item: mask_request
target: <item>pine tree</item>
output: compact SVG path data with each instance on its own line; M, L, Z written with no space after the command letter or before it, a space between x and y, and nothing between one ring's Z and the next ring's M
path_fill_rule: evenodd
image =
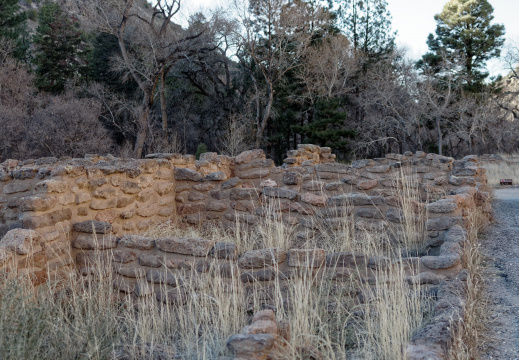
M33 61L36 66L36 75L35 82L37 87L41 90L53 93L60 93L64 91L67 81L80 78L86 69L85 55L80 47L82 41L82 37L77 19L68 17L56 3L47 2L40 10L39 23L34 40L36 47L36 54Z
M26 27L26 22L27 18L26 13L20 10L19 0L0 0L0 38L3 38L14 41L16 46L14 53L15 59L24 60L26 59L27 52L29 45Z
M360 50L370 57L377 59L392 52L395 46L395 42L396 32L392 31L391 16L387 6L386 0L329 0L330 7L334 8L338 6L336 13L338 23L352 44L355 50Z
M487 0L450 0L444 7L440 14L434 15L437 23L436 36L430 34L427 41L430 51L417 63L418 67L424 70L429 69L437 73L442 71L442 64L446 61L461 61L467 84L466 89L476 91L481 87L488 74L485 70L486 61L500 55L500 50L504 42L505 29L503 25L491 23L494 18L493 13L493 8Z
M304 142L330 147L339 152L344 154L347 150L346 148L348 143L347 138L352 138L356 135L354 131L346 129L346 121L347 117L346 113L340 110L342 103L341 98L323 98L318 101L315 107L315 113L313 117L313 121L302 126L293 126L293 130L304 135Z

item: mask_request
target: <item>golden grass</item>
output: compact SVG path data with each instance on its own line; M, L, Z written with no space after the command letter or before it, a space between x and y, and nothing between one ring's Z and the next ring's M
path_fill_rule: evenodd
M519 163L518 159L513 161L487 162L482 163L481 166L486 169L486 173L489 186L500 186L500 179L512 179L514 185L519 185Z
M268 216L259 224L249 228L237 220L237 231L229 231L218 227L182 228L170 224L158 227L147 234L155 237L174 236L207 237L219 242L234 242L241 253L254 249L277 247L286 250L295 245L306 248L321 247L328 252L351 251L382 258L377 272L371 272L359 267L347 273L341 283L331 279L334 268L323 268L318 271L305 271L289 281L284 281L279 268L271 267L276 276L267 288L253 284L246 288L236 272L229 277L223 276L217 262L211 259L208 273L201 275L194 270L176 274L183 282L176 290L185 301L164 305L153 296L141 298L117 293L113 288L113 274L99 266L95 274L85 277L74 275L64 280L54 281L35 290L26 277L9 274L0 277L0 359L112 359L114 351L126 345L135 359L153 359L153 354L141 352L142 346L173 345L184 359L213 359L226 354L226 340L231 335L240 332L251 314L267 306L275 309L277 320L290 323L291 335L281 359L343 359L352 357L370 359L403 359L402 349L425 320L431 303L420 285L405 278L409 266L403 257L423 249L425 214L416 210L417 187L403 180L399 191L402 207L401 224L392 225L375 235L355 226L351 213L346 212L332 224L323 218L309 234L316 235L303 240L295 234L294 228L276 216ZM141 286L152 288L146 281L142 280Z

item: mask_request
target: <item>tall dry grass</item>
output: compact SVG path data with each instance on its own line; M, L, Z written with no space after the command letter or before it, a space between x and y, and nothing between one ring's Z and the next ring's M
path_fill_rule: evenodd
M344 211L332 224L324 218L309 235L318 235L301 240L294 228L276 216L268 216L259 224L249 227L237 220L235 232L219 228L182 228L171 224L161 226L149 232L150 236L179 236L208 237L220 242L235 242L240 253L253 249L275 247L287 250L296 244L309 248L320 246L329 252L352 251L379 258L376 273L359 264L358 269L342 270L343 281L338 282L332 279L334 267L303 271L289 281L284 281L286 275L278 267L271 267L277 277L265 287L255 284L245 287L235 270L225 277L218 263L208 258L210 269L202 276L193 269L170 274L179 278L178 287L173 290L161 285L151 285L142 279L139 285L147 288L151 296L141 298L116 292L113 287L114 275L99 264L93 275L85 277L73 275L65 279L56 279L36 289L26 277L3 273L0 283L0 359L110 359L123 348L134 359L154 359L153 349L163 345L175 347L179 356L186 359L213 359L226 354L226 338L240 332L251 314L267 306L275 309L277 320L289 322L291 332L281 359L342 359L354 357L369 359L403 359L401 350L414 333L426 320L430 302L419 283L408 281L409 265L403 256L421 247L423 242L424 225L410 223L425 220L415 207L419 194L415 186L407 186L404 180L400 189L402 209L400 224L394 225L383 219L387 226L383 231L373 233L355 225L352 214ZM174 292L181 301L157 302L155 294Z
M519 185L519 162L518 158L514 158L514 160L495 162L490 162L482 163L481 166L486 169L486 174L489 186L500 186L500 179L512 179L514 185Z

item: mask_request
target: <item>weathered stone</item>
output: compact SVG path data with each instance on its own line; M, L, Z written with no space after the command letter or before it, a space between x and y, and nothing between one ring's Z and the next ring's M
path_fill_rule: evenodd
M175 287L182 286L183 282L181 277L167 270L148 270L146 277L147 281L158 284L166 284Z
M243 152L235 157L235 163L236 165L240 165L245 164L257 159L265 159L265 154L263 150L259 149L253 149L255 150L251 150Z
M289 185L299 185L302 181L302 176L300 173L292 171L288 171L283 174L283 180L284 184Z
M346 174L351 172L352 170L350 166L342 164L334 163L330 163L328 164L320 164L315 166L315 170L318 172L330 173L337 174Z
M93 199L90 204L90 208L94 210L103 210L107 209L114 208L117 206L117 200L116 198L112 198L107 200Z
M0 267L1 267L7 264L11 261L13 257L13 253L2 247L0 247Z
M172 192L175 188L174 184L172 183L164 183L162 184L157 184L155 187L155 189L159 195L163 196L168 194Z
M50 180L45 180L36 184L35 188L35 192L38 193L64 193L64 192L68 191L69 187L67 182L62 180L56 180L52 179Z
M274 271L270 270L261 270L259 271L242 273L240 276L240 280L244 283L252 283L260 281L269 281L274 280L276 276Z
M203 211L204 211L206 206L204 202L200 202L198 203L192 203L182 204L178 206L177 211L178 215L198 214Z
M73 230L77 232L92 234L96 233L97 234L109 234L112 230L112 225L107 222L89 220L87 221L81 222L73 224Z
M33 230L23 229L12 229L6 233L4 237L0 241L0 249L5 249L11 252L15 253L19 255L26 255L33 251L36 247L41 239L37 232Z
M444 269L448 269L458 265L461 263L461 259L459 255L451 254L453 255L431 256L425 256L421 257L421 261L423 265L430 269L435 270Z
M240 178L236 177L234 177L224 182L221 186L222 190L233 188L241 184L242 183Z
M291 267L320 267L323 263L325 259L325 251L322 249L300 250L302 249L291 249L288 253L288 265Z
M361 180L356 183L356 187L360 190L368 190L373 188L377 186L378 184L378 180L372 179L374 180Z
M326 203L330 206L339 206L352 205L356 206L371 205L377 205L384 204L384 198L380 196L370 196L363 194L351 193L347 193L349 194L345 194L329 198Z
M12 194L16 193L23 192L30 190L31 188L30 184L27 182L13 182L8 184L3 187L3 193L6 194Z
M391 166L389 165L380 165L376 166L372 166L365 169L369 172L376 173L388 173L391 168Z
M141 186L139 183L131 181L125 181L121 183L120 189L126 194L135 194L140 192L141 190Z
M235 244L233 243L219 242L214 245L210 252L210 255L218 259L222 259L235 260L237 257L237 248Z
M402 211L398 209L393 208L389 208L387 211L385 216L386 220L387 220L394 223L401 223L405 220L404 215Z
M326 184L325 182L319 181L310 181L303 184L303 189L309 191L321 191L325 188Z
M339 253L334 253L326 255L326 267L349 267L353 268L366 266L368 262L368 258L363 254L348 252L337 252Z
M259 194L257 189L232 189L230 193L230 199L233 200L255 200L259 199Z
M206 208L207 212L208 211L222 212L228 209L228 205L225 202L212 200L212 201L209 202Z
M227 341L227 347L234 356L234 359L241 360L263 360L267 359L269 351L271 350L274 345L275 337L270 334L237 334L230 337Z
M379 208L361 208L357 210L357 216L367 218L381 219L382 218L382 214Z
M270 170L267 168L256 168L249 170L245 171L241 171L237 172L237 175L242 179L255 179L264 178L270 175Z
M155 268L163 267L165 258L166 257L157 255L149 254L141 254L138 259L139 265L144 266Z
M159 216L168 217L174 215L175 211L175 206L171 206L169 207L165 207L160 209L158 213Z
M199 173L191 169L187 168L175 168L174 172L176 181L180 181L182 180L189 181L193 181L197 182L201 180L202 180L202 175Z
M283 189L275 187L267 187L263 188L263 195L270 197L279 198L285 198L290 200L294 200L298 198L298 193L295 191L287 189Z
M84 207L79 207L77 210L77 215L80 216L87 216L88 214L88 208Z
M156 245L158 249L162 251L195 256L203 257L207 256L214 245L214 241L198 238L175 238L162 238L156 240Z
M435 202L427 204L426 207L427 211L433 213L449 213L455 211L457 208L457 202L452 199L442 199Z
M427 220L426 227L427 231L437 231L446 230L457 224L461 223L462 222L462 218L458 216L454 217L442 217L430 219Z
M118 250L113 250L112 255L113 261L125 264L133 261L137 259L137 256L135 252L127 250L120 250L116 249Z
M194 202L198 201L202 201L206 199L207 199L208 195L207 194L196 191L192 191L189 193L188 200L189 201Z
M87 250L102 250L115 248L117 245L117 237L110 235L101 235L97 236L92 234L88 234L80 233L77 237L73 244L74 248L78 249Z
M240 257L238 262L240 267L248 269L258 268L262 268L266 266L274 266L283 262L286 260L286 253L277 248L271 248L269 249L253 250L245 253Z
M43 215L37 216L31 216L26 213L22 219L22 224L24 228L31 229L41 228L43 227L52 226L59 222L70 220L72 217L72 211L69 207L68 209L57 210Z
M115 191L116 190L108 188L110 189L97 189L93 192L93 196L94 198L105 199L109 199L115 196Z
M20 199L18 204L20 212L33 211L46 211L53 208L57 202L55 197L47 196L31 196L29 197L24 197Z
M115 268L115 272L120 275L131 278L143 278L146 276L146 272L143 268L129 267L122 267L116 266Z
M305 193L301 194L301 201L311 205L321 207L326 205L326 198L325 196L310 194L312 193Z
M202 180L205 181L223 181L227 180L227 174L221 171L217 171L219 172L215 172L207 174Z
M148 205L139 207L137 210L137 214L142 217L150 217L157 214L159 210L159 208L154 204L150 204Z
M366 166L370 166L374 164L374 161L372 160L365 159L361 160L353 161L351 167L356 169L360 169L366 167Z
M133 197L121 197L117 198L117 205L116 203L117 208L122 208L127 206L135 202L135 198Z
M94 219L97 221L112 223L114 223L117 218L119 217L119 213L118 211L114 209L109 209L111 210L107 210L101 211L96 214Z

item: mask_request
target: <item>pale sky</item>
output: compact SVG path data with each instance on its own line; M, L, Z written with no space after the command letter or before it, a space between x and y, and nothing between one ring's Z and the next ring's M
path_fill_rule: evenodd
M416 59L420 58L427 50L426 40L429 33L434 33L436 26L434 15L440 13L447 0L387 0L390 12L393 18L393 29L398 31L397 44L408 49L408 54L411 58ZM505 24L507 42L515 40L519 43L519 0L488 0L494 8L494 23ZM197 11L201 9L210 9L219 5L225 7L226 1L220 0L183 0L182 6L185 6L190 12ZM487 65L491 75L496 75L504 72L504 65L497 61L493 61Z

